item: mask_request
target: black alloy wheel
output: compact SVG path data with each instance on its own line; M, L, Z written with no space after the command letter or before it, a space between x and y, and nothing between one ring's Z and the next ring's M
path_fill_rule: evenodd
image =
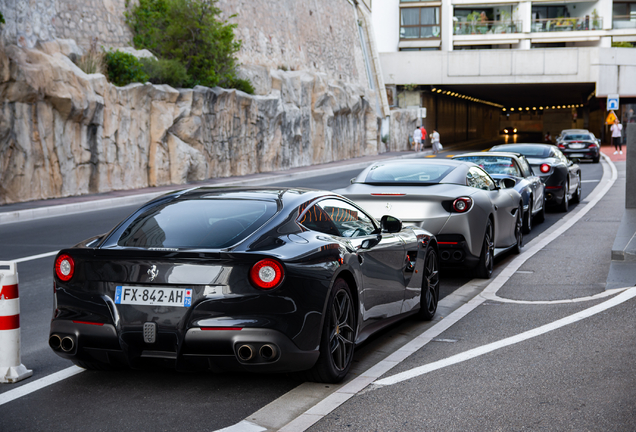
M485 232L483 244L477 271L478 277L486 279L491 279L494 265L494 234L491 220L488 219Z
M307 373L307 378L314 382L336 383L341 381L347 374L351 365L354 351L355 333L356 324L355 311L350 290L347 282L342 279L337 279L333 286L328 305L323 327L320 345L320 353L317 363Z
M434 249L430 248L426 254L424 261L424 272L422 284L422 289L420 299L420 309L417 316L421 319L429 321L433 319L436 313L439 300L439 285L440 281L439 274L439 268L440 268L438 256Z
M564 189L564 196L561 202L558 206L558 210L561 212L567 212L569 208L569 183L567 183L565 188Z
M577 175L578 179L578 183L576 191L573 196L572 198L572 202L576 204L580 203L582 198L582 188L580 171Z
M532 228L532 213L533 207L532 209L533 198L534 197L530 196L528 206L528 210L525 214L524 217L523 230L524 234L528 234L531 232Z
M520 255L523 241L523 227L522 216L523 208L521 204L518 209L517 214L515 226L515 230L514 234L515 234L516 243L513 248L513 252Z

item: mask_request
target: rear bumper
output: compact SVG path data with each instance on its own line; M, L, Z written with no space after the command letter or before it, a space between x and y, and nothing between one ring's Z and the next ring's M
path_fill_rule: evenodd
M594 159L599 157L600 151L598 147L590 147L592 148L576 149L561 149L562 153L569 158L576 157L580 159Z
M153 344L143 342L143 328L136 331L128 331L126 335L120 335L112 324L96 325L78 323L68 320L54 319L51 323L50 336L69 337L74 341L72 350L64 351L61 347L53 349L56 354L63 358L88 362L109 364L113 366L143 368L151 364L157 364L181 370L208 369L217 371L228 370L239 370L255 372L289 372L310 369L319 357L319 350L302 351L287 336L276 330L260 328L243 328L239 330L204 330L200 328L192 328L186 331L185 336L180 344L176 334L160 333L156 337L162 340L161 349L156 349ZM254 353L250 359L239 359L238 349L246 346ZM171 348L167 342L171 340L175 341ZM129 343L141 340L141 343ZM261 349L267 345L266 351Z

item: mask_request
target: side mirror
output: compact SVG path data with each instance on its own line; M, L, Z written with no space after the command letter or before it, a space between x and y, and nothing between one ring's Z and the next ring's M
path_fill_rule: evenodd
M355 177L351 179L350 182L351 184L355 183L356 177Z
M510 178L503 178L499 181L499 185L502 189L513 188L516 186L516 182L514 179Z
M402 221L397 218L388 215L384 215L381 219L381 226L382 232L389 233L396 233L402 231Z

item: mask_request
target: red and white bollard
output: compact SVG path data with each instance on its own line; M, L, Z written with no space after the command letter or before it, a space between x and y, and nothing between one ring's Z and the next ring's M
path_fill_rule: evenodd
M33 370L28 370L21 362L20 344L21 340L20 333L18 279L17 267L15 262L0 262L0 383L14 383L29 377L33 374Z

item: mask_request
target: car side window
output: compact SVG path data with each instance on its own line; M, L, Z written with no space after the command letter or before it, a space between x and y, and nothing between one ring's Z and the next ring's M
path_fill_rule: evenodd
M520 166L524 177L528 177L533 175L533 172L529 164L525 158L526 157L520 157L519 160Z
M467 175L467 185L473 187L484 190L492 190L496 189L496 185L490 176L486 172L479 168L474 166L469 168Z
M339 236L341 234L327 212L317 204L314 204L300 216L298 222L306 228L326 234Z
M340 236L345 237L358 237L370 235L376 230L376 225L374 221L360 209L348 203L338 199L327 199L321 201L316 204L328 215L338 230Z

